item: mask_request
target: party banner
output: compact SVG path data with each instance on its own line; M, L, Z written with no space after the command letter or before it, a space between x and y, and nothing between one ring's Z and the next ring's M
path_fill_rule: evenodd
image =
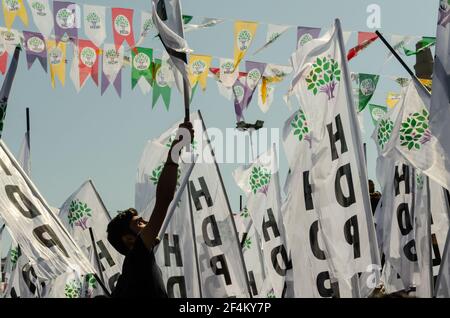
M243 101L242 108L243 109L248 107L252 99L253 94L258 84L261 80L265 70L267 64L258 62L246 61L245 63L247 75L245 80L246 88Z
M66 59L66 42L60 42L56 45L55 40L47 40L47 45L48 59L50 67L51 81L52 88L55 88L55 77L58 77L60 80L63 87L65 83Z
M298 27L297 28L297 49L303 46L308 42L319 37L321 30L321 28L306 27L300 26Z
M53 17L48 0L27 0L31 11L34 22L39 31L46 37L48 38L53 30L54 24Z
M222 84L226 87L231 87L235 82L239 75L239 66L235 68L233 63L233 59L220 58L219 63L219 79Z
M240 64L252 42L255 35L258 27L258 23L254 22L236 21L234 25L234 69Z
M97 46L89 40L84 40L80 39L78 40L79 52L79 74L80 86L84 85L85 81L90 74L95 84L98 86L98 54L99 50Z
M358 55L360 51L364 50L367 47L372 43L378 39L378 35L376 33L368 32L358 32L358 45L355 47L349 50L347 57L348 61L349 61L353 58Z
M76 43L78 36L78 30L81 26L81 11L79 5L72 2L53 1L54 26L55 32L55 39L57 43L66 35L72 41Z
M290 26L282 25L268 24L267 31L266 39L266 43L261 47L254 52L253 55L255 55L268 47L276 41L283 34L290 28Z
M161 95L165 106L168 111L170 103L171 87L169 86L169 82L171 70L169 64L167 63L162 64L161 59L155 59L153 63L154 80L153 83L152 109L155 105Z
M22 32L13 29L9 30L6 28L0 27L0 41L3 42L4 47L10 56L14 53L15 49L18 45L21 45L21 42Z
M234 108L237 122L244 120L243 111L244 106L243 105L244 97L246 93L247 89L248 91L247 85L243 84L244 80L240 78L238 78L233 85L232 88L234 99Z
M389 108L394 108L398 103L401 99L401 94L393 92L389 92L386 98L386 104L387 104Z
M136 47L135 50L132 50L132 69L131 73L132 79L132 90L140 80L143 76L150 86L152 82L151 61L152 63L153 50L150 48L146 48ZM116 47L117 49L117 42Z
M275 86L271 85L263 85L263 83L259 84L258 87L258 104L262 112L265 113L269 110L270 107L273 102L274 96ZM264 82L264 77L263 79L262 83L263 82Z
M3 6L3 10L4 14L5 24L8 29L12 29L11 28L16 17L16 16L20 16L19 17L25 26L28 26L28 17L25 6L24 5L23 0L2 0Z
M134 11L133 9L117 8L112 8L112 20L114 40L115 46L116 44L116 49L120 49L119 48L125 40L130 47L134 47L135 44L133 26L133 15Z
M139 46L150 33L155 32L155 27L153 23L152 16L151 12L141 11L141 29L139 38L135 45L135 46Z
M84 17L84 27L85 33L89 40L91 40L98 48L102 45L106 37L105 12L105 7L101 6L83 5Z
M406 56L409 56L416 55L424 50L433 46L436 44L436 38L434 37L422 37L422 38L416 45L417 48L415 49L409 49L405 47L403 47L404 52Z
M384 116L387 112L387 107L373 104L369 104L369 110L372 120L373 124L376 126L378 121L382 118L384 117Z
M189 80L192 87L199 83L203 91L206 91L207 79L212 58L211 56L191 54L189 60Z
M25 31L23 32L25 44L28 69L30 69L34 61L38 59L43 68L47 73L47 52L45 40L44 36L42 34L35 32L31 32Z
M5 48L4 44L0 42L0 71L3 76L6 72L7 66L8 53Z
M366 106L372 97L376 89L377 84L379 79L379 75L368 74L360 73L359 76L359 95L358 101L359 99L358 108L358 112L361 112Z
M124 49L122 45L117 51L114 44L104 44L102 53L102 77L101 92L102 96L111 82L120 98L121 96L121 73L124 57Z
M197 30L212 27L225 21L223 19L211 18L205 17L200 24L185 24L184 27L184 31L187 32L194 30Z

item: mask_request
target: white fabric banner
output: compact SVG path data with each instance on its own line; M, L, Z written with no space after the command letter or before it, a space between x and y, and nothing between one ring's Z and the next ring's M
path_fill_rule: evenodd
M89 258L94 248L91 240L89 228L92 228L96 244L97 251L102 270L102 275L105 280L105 284L110 291L113 291L116 282L120 275L123 261L123 256L114 249L107 240L107 226L111 218L91 180L88 180L81 185L62 205L59 212L59 217L69 233L70 233L78 245L85 253L86 258ZM90 263L94 266L96 263Z
M23 38L23 33L20 31L13 29L8 30L7 28L1 27L0 28L0 34L1 40L4 45L5 50L7 51L9 55L13 55L16 47L17 45L21 44L21 38Z
M222 85L228 88L232 86L237 79L239 74L239 67L234 68L234 60L232 59L224 58L220 58L219 61L219 78Z
M54 25L53 17L50 6L48 0L28 0L29 7L32 13L33 19L40 33L42 33L48 39L52 33Z
M91 40L97 47L101 47L103 43L106 38L106 27L105 14L106 8L102 6L97 6L83 4L84 18L84 27L85 33L89 40Z
M36 271L37 276L43 279L50 279L54 278L70 269L76 270L82 273L93 273L93 268L81 250L60 222L57 216L53 214L50 208L31 181L22 170L3 142L0 140L0 165L3 172L0 176L1 187L3 191L0 195L0 213L13 238L21 247L22 252L29 258Z
M120 72L124 62L124 48L122 45L117 51L115 45L116 44L107 44L105 43L103 47L102 62L102 71L108 79L110 84L114 85L113 84L119 72Z

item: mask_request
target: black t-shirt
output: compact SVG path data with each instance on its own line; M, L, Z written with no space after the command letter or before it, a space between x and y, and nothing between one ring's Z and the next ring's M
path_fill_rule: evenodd
M115 288L112 294L112 298L167 298L167 295L162 278L161 271L156 263L153 251L149 251L139 236L138 237L133 248L125 258L122 269L122 273L118 280Z

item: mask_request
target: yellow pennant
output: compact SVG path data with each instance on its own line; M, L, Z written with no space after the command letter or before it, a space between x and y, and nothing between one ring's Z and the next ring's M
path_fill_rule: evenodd
M394 108L397 104L401 98L401 94L396 93L392 92L389 92L387 97L386 100L386 104L387 104L389 108Z
M59 78L63 87L65 83L66 56L66 42L59 42L57 47L54 40L48 40L47 42L48 58L50 67L51 81L52 88L56 87L55 86L55 75Z
M10 30L17 15L19 17L25 26L28 26L28 17L26 9L23 3L23 0L2 0L3 5L3 9L6 27Z
M207 79L212 58L211 56L191 54L189 60L189 79L191 86L193 88L198 81L203 91L206 91Z
M257 22L236 21L234 27L234 68L236 68L244 57L247 51L251 44L256 32L258 26Z
M261 89L261 95L262 103L265 104L266 104L267 94L267 85L268 81L267 78L263 77L262 76Z

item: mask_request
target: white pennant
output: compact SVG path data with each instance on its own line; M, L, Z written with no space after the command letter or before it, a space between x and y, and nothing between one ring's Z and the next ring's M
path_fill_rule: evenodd
M84 27L85 33L89 40L91 40L97 47L101 47L106 37L105 9L107 8L100 6L87 5L86 4L83 6L84 16Z
M124 60L124 48L122 45L117 51L115 45L116 44L104 44L103 48L102 61L102 70L105 75L108 79L112 86L118 74L123 66Z
M32 13L33 19L39 31L47 38L49 38L53 29L54 25L53 16L49 4L49 0L28 0L29 7Z

